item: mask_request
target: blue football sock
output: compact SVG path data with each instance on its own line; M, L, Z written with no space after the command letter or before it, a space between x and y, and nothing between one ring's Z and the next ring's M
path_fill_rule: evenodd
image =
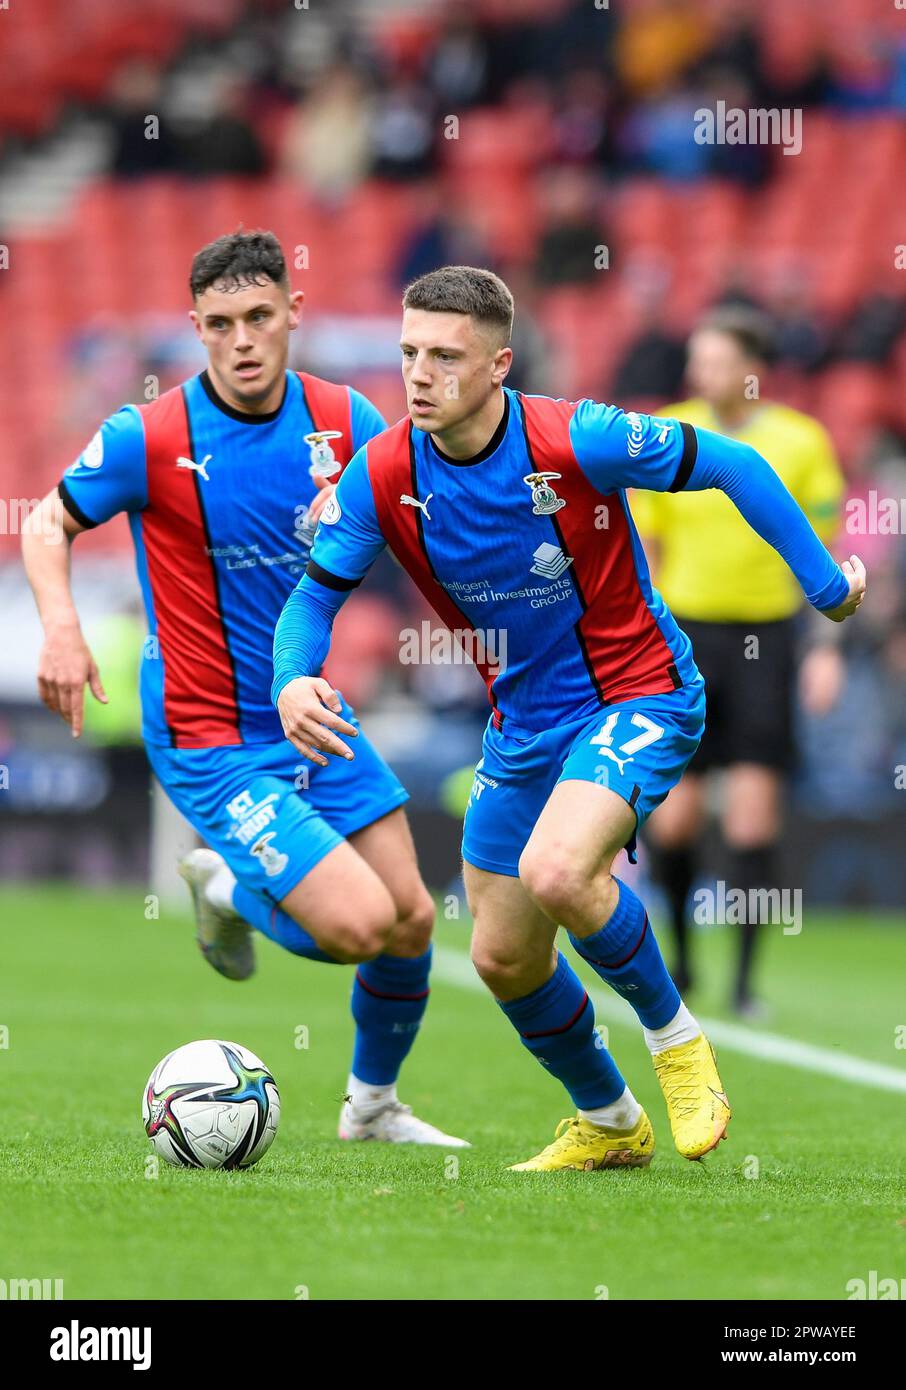
M401 1067L414 1042L428 1003L430 966L432 952L430 947L423 955L413 958L395 957L384 954L357 966L350 1007L357 1027L352 1070L357 1079L373 1086L388 1085L396 1081Z
M595 1109L612 1103L622 1095L626 1084L608 1050L602 1046L594 1027L594 1009L585 989L564 955L559 954L556 969L548 982L528 995L515 1000L497 1002L519 1032L522 1043L542 1065L564 1085L578 1109Z
M660 1028L670 1022L679 1010L681 999L665 965L643 904L628 885L615 877L619 892L617 904L609 920L591 936L580 938L570 932L570 940L575 949L594 968L595 972L631 1004L644 1028Z
M237 883L233 891L233 904L236 911L249 923L278 944L294 954L327 963L340 964L335 959L319 948L308 932L276 904Z

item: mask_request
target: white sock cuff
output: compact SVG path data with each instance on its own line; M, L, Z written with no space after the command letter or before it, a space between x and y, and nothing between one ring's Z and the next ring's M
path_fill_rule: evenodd
M365 1112L379 1110L386 1106L388 1102L396 1099L396 1082L383 1085L374 1085L362 1081L350 1072L347 1083L347 1093L351 1107L360 1112Z
M234 911L233 895L237 880L228 865L224 863L215 872L206 885L205 895L209 903L214 907L223 911Z
M580 1109L578 1113L581 1118L602 1128L627 1132L633 1129L637 1123L641 1112L641 1107L627 1086L617 1100L605 1106L587 1110Z
M686 1006L681 1002L678 1012L669 1023L658 1029L643 1028L645 1040L651 1054L655 1055L660 1052L693 1040L701 1034L702 1029Z

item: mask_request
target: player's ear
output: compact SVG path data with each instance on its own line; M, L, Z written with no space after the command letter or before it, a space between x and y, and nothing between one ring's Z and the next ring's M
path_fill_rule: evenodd
M492 371L492 380L495 385L501 384L510 370L513 356L512 349L507 346L498 350L495 356Z
M188 311L188 316L194 327L197 335L201 339L202 337L202 326L199 314L193 309Z
M291 331L298 327L301 320L302 312L302 306L304 299L304 292L300 290L296 290L289 295L289 327Z

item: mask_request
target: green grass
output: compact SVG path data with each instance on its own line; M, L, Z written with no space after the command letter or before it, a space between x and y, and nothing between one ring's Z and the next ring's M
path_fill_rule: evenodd
M558 1086L521 1050L500 1013L483 993L437 980L423 1032L406 1067L401 1092L420 1114L474 1141L453 1175L444 1151L342 1144L333 1136L350 1053L349 970L302 963L259 941L259 972L243 986L220 980L197 956L185 917L145 921L142 893L94 894L62 888L0 892L0 1022L9 1028L9 1048L0 1051L0 1278L64 1278L66 1298L293 1298L299 1285L314 1299L594 1299L603 1285L611 1298L844 1298L851 1277L906 1277L906 1105L902 1096L722 1051L722 1075L735 1109L729 1140L703 1164L687 1164L673 1152L663 1104L638 1030L614 1023L610 1042L631 1085L653 1118L659 1147L650 1170L547 1176L508 1173L504 1167L546 1143L568 1104ZM906 924L842 915L808 919L800 937L770 936L765 964L765 992L776 1007L770 1030L901 1068L906 1056L894 1046L896 1025L906 1024ZM141 1089L155 1062L177 1044L207 1035L236 1039L263 1056L277 1078L284 1106L280 1132L268 1156L248 1174L161 1170L156 1180L146 1177L147 1144L140 1122ZM704 985L693 1005L715 1015L729 969L730 933L710 932L699 941ZM465 950L467 926L441 922L440 943ZM295 1048L297 1025L308 1028L309 1048Z

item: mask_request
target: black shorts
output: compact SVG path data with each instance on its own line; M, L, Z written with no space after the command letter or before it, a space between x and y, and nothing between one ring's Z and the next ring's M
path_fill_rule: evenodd
M733 623L686 620L674 614L692 642L694 658L705 679L707 707L704 736L686 771L699 774L711 769L749 761L786 772L794 763L793 715L795 666L795 620Z

